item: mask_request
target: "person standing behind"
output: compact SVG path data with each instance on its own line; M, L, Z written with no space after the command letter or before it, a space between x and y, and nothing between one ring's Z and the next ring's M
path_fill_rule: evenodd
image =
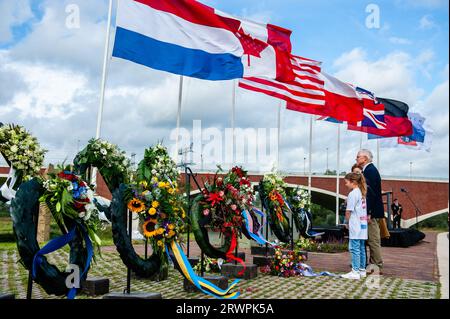
M366 258L365 243L368 238L368 227L367 220L366 199L365 199L367 192L366 183L362 174L350 173L345 176L345 186L348 187L351 191L347 198L346 219L348 221L349 237L349 250L351 254L352 271L344 275L341 275L342 278L351 279L360 279L366 277Z
M393 226L394 230L396 228L400 229L401 227L401 217L403 209L402 205L400 204L399 203L398 199L394 199L394 201L391 207L393 214Z
M377 265L381 273L383 266L383 261L381 251L381 243L380 226L381 220L385 218L384 213L384 205L382 200L381 177L378 170L372 162L373 158L372 152L366 149L362 149L357 153L356 163L363 168L363 172L367 185L367 203L368 225L368 243L370 254L369 265Z

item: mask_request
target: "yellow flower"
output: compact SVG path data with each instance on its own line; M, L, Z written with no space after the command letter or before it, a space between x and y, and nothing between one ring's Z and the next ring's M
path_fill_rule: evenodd
M170 230L167 236L169 238L173 237L173 235L174 237L176 233L172 230Z
M154 232L155 223L153 223L153 220L148 220L150 221L146 221L143 225L143 232L145 237L150 238L154 236L155 236L155 230Z
M169 194L174 194L175 193L175 189L171 188L168 189Z
M128 208L131 212L138 213L139 213L145 210L145 205L143 202L136 198L135 198L128 203Z
M152 207L155 208L157 208L159 206L159 202L157 201L153 201L152 203Z
M158 235L162 235L165 231L165 229L164 228L161 228L157 229L157 231Z
M164 182L159 182L158 185L159 188L165 188L166 183Z
M147 181L143 180L145 181L138 182L140 183L138 184L144 188L147 188L148 184Z
M171 224L169 224L168 227L171 231L172 230L175 228L175 225Z
M159 247L163 247L163 245L164 245L162 240L159 240L157 243L157 244Z
M148 212L151 216L155 215L156 213L156 209L153 207L149 209Z
M182 208L181 207L182 212L182 216L181 214L182 219L186 218L186 214L184 209Z

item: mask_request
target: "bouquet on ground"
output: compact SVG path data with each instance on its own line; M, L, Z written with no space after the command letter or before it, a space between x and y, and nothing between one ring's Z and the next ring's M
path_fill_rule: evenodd
M303 274L304 269L303 262L305 261L305 257L297 250L291 251L282 251L280 247L275 248L275 256L271 259L270 264L262 268L261 272L275 276L288 277L298 276Z

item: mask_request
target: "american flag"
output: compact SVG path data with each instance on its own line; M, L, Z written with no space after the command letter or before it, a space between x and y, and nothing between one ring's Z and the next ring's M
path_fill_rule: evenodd
M321 62L297 56L292 55L291 60L292 66L296 77L295 81L287 83L269 79L253 77L244 78L239 81L239 86L242 88L276 97L291 103L300 104L307 107L316 108L322 108L325 104L324 81L320 78L321 66Z
M359 121L363 120L363 104L361 99L352 85L343 82L323 72L321 68L321 62L298 56L291 55L291 65L296 77L294 81L289 82L285 82L259 77L248 77L240 80L239 85L242 88L272 96L283 100L287 102L287 109L289 110L322 116L329 116L341 121L350 121L355 123Z

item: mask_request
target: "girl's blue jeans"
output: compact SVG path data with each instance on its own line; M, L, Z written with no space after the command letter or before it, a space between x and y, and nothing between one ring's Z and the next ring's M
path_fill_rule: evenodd
M365 240L355 239L350 239L349 242L349 250L351 254L352 268L353 270L357 271L361 270L366 269L366 259Z

